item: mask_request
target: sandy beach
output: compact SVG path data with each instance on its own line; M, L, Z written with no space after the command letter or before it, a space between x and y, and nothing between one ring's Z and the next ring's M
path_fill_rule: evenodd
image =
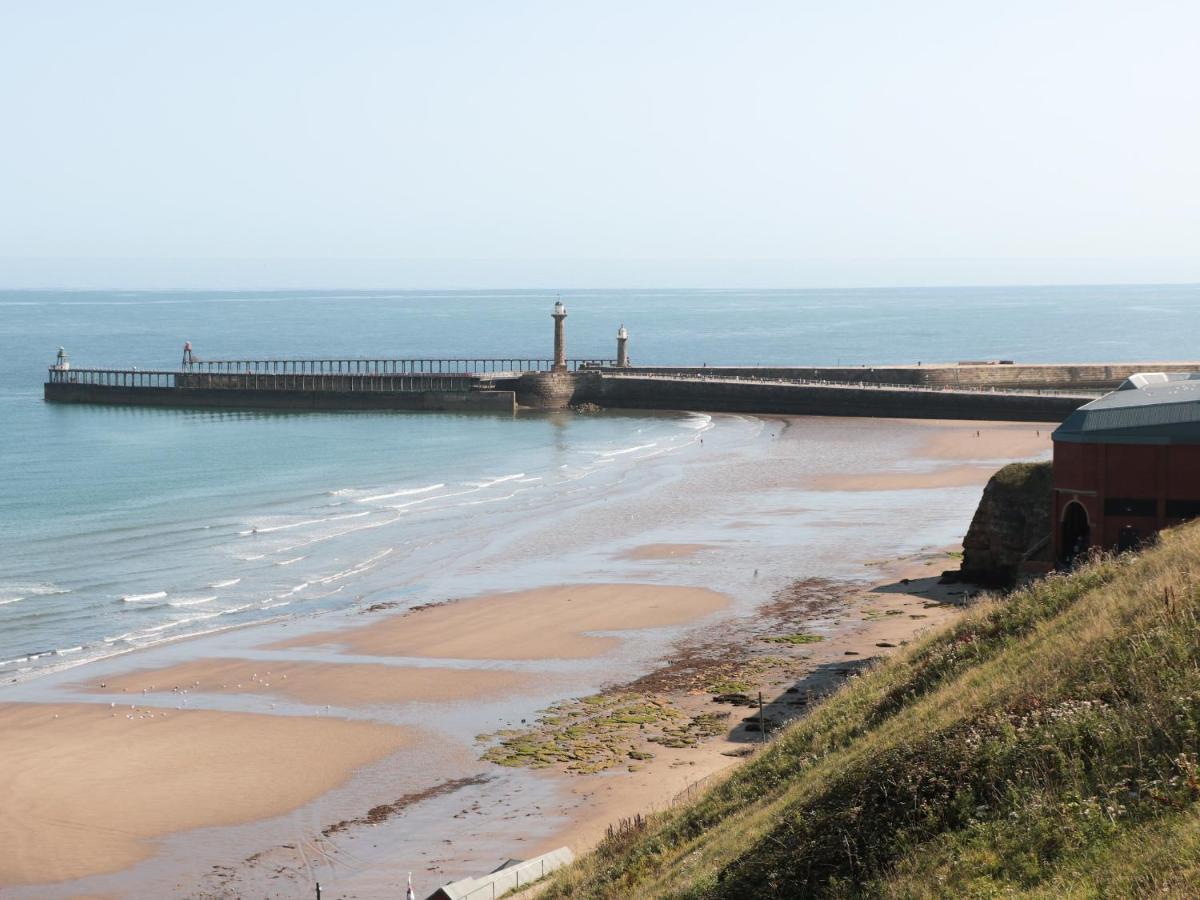
M899 469L891 471L823 474L809 477L804 482L814 489L840 491L896 491L968 486L985 482L1002 461L1031 458L1050 451L1052 428L1043 423L945 422L930 422L926 420L904 420L907 425L925 431L914 459L927 463L951 463L928 470Z
M543 587L531 590L477 597L442 605L430 606L353 629L282 642L275 646L286 649L301 646L338 646L362 655L471 659L523 660L596 657L616 647L620 638L593 636L591 632L615 632L675 625L705 616L728 605L728 598L704 588L635 584L590 584Z
M182 830L247 822L271 817L297 807L343 783L357 768L388 756L417 739L414 731L382 725L333 719L238 714L137 705L7 704L0 707L0 794L5 798L5 814L0 821L0 885L63 881L89 874L121 870L154 853L154 839Z
M529 675L497 669L479 671L430 667L402 667L385 665L342 663L335 664L283 661L269 664L243 659L205 659L163 668L137 670L98 682L81 685L88 692L145 696L156 700L183 691L213 695L241 693L291 699L315 705L361 706L415 702L439 702L520 692L530 681Z
M642 545L618 554L620 558L632 560L656 560L689 558L712 548L712 545L700 544L663 544Z
M559 581L487 591L487 570L472 580L484 590L429 592L414 604L382 603L348 614L242 630L70 670L40 690L37 702L0 702L0 790L19 814L1 824L0 886L68 884L72 893L124 898L179 877L182 897L296 896L318 879L348 896L391 896L407 870L420 868L418 897L444 881L563 845L583 852L619 819L665 807L741 762L758 747L757 696L762 692L768 729L778 728L876 659L957 616L971 586L939 583L939 574L959 563L946 541L896 552L904 528L856 548L849 537L879 509L935 536L948 497L961 507L959 534L986 479L1005 458L1034 458L1046 452L1047 436L1025 424L771 420L759 440L768 462L696 456L693 478L665 491L660 506L625 504L545 526L584 547L572 557L531 556ZM386 796L354 794L336 815L316 802L369 765L421 747L427 759ZM853 447L896 433L909 447L886 466L854 466ZM255 836L257 824L286 813L298 814L303 840ZM811 473L811 448L824 440L825 430L852 462ZM36 900L57 895L30 887L15 896ZM156 869L155 857L169 837L173 854ZM817 539L828 541L826 556L812 557Z
M974 590L961 584L943 584L929 570L954 563L949 551L940 551L892 561L881 569L887 580L874 584L833 590L815 589L823 597L810 607L814 586L796 585L790 596L729 627L723 639L746 645L764 641L755 652L743 653L740 673L751 672L748 697L763 693L766 718L774 729L803 714L807 706L838 688L857 671L923 634L944 626L961 614L964 598ZM611 823L661 809L691 797L760 749L760 732L745 728L757 717L756 705L736 707L728 730L692 748L674 749L654 747L656 757L618 778L576 778L569 791L575 814L569 828L534 851L546 852L560 845L594 847ZM712 693L685 683L668 692L672 702L694 714L728 707L715 703ZM822 641L796 646L770 641L778 636L780 612L786 621L818 622ZM769 666L754 666L754 659L765 656L773 661Z

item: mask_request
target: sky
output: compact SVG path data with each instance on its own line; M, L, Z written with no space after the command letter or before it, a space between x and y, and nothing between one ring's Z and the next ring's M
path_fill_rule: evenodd
M0 0L0 287L806 287L898 284L1200 282L1200 5L1194 2L964 2L722 2L650 0L465 2L208 0L202 3Z

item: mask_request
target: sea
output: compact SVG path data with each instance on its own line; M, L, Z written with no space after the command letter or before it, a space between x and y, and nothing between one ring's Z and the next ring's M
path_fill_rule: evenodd
M24 680L94 659L213 631L373 603L400 604L422 596L449 574L478 570L486 560L507 551L522 522L550 523L589 502L665 476L665 465L721 433L728 444L750 434L744 417L673 414L520 413L514 416L384 413L211 411L52 405L42 401L42 382L61 345L75 366L176 368L187 340L200 358L547 357L551 350L551 307L559 298L567 305L568 356L611 359L618 325L630 329L630 357L638 364L887 364L1004 358L1026 363L1200 359L1200 286L1081 286L846 290L369 291L249 292L1 291L0 313L0 681ZM532 566L554 545L510 552Z

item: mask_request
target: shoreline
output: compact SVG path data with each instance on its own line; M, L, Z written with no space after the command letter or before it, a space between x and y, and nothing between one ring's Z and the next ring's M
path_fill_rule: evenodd
M872 432L870 424L769 418L763 422L754 455L781 461L749 472L745 450L710 463L701 451L682 464L680 483L665 487L667 515L715 470L733 475L683 524L655 526L657 507L624 506L612 521L650 520L633 531L638 543L612 538L583 514L543 528L570 532L579 547L552 566L540 555L528 587L486 572L462 583L494 588L410 607L363 609L227 632L72 670L27 691L36 701L91 702L103 707L131 695L158 710L188 689L186 718L205 713L318 724L333 735L336 723L402 730L420 745L420 753L385 757L386 785L362 762L347 768L337 787L225 830L255 844L249 856L209 827L202 861L184 863L199 837L194 827L168 830L137 868L70 882L73 890L122 896L136 886L185 883L190 891L220 896L298 888L320 870L322 882L365 897L397 889L404 871L420 872L419 896L455 876L485 872L490 855L526 858L568 842L578 854L618 819L664 805L692 784L737 763L758 738L741 720L752 712L741 700L713 703L718 683L747 684L746 698L763 689L767 717L780 725L871 659L954 617L965 586L932 584L954 562L945 550L902 548L885 532L862 546L896 552L885 562L819 556L797 565L793 549L822 536L807 524L816 522L835 551L831 530L860 527L865 510L906 510L926 495L966 502L962 490L980 487L1004 453L1024 448L1023 458L1042 452L1034 426L982 423L969 441L965 423L913 425L910 449L893 454L895 488L817 488L810 478L836 475L805 455L824 440L853 444ZM569 717L583 703L590 721L615 711L620 727L612 751L549 761L542 768L493 764L504 741L529 737L539 716ZM965 459L975 480L966 484L913 482L921 468L951 472ZM45 881L19 893L32 899L56 895ZM867 477L842 464L843 477ZM300 830L308 843L287 838Z
M798 581L727 631L719 642L694 637L677 643L666 665L633 681L609 687L599 697L634 697L664 702L690 716L720 715L720 732L676 751L642 736L637 764L627 767L632 776L621 785L580 779L568 789L580 813L571 825L531 851L536 855L566 844L578 853L597 845L611 824L667 808L741 765L763 746L757 699L761 693L768 738L854 677L898 648L959 618L976 587L962 582L941 584L942 567L956 561L951 547L892 560L882 567L883 580L842 584L813 579ZM644 761L640 755L648 746L654 748L654 757ZM744 689L730 692L728 684L740 681ZM788 641L795 635L819 640ZM593 696L582 701L594 707ZM623 759L614 768L627 768Z

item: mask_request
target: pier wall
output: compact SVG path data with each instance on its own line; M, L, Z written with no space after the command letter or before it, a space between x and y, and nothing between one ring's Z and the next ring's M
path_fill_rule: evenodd
M611 408L681 410L746 413L1060 422L1087 398L998 392L839 386L623 375L587 373L534 373L497 381L498 390L454 391L361 391L231 388L183 388L48 382L44 387L46 401L65 403L240 409L311 410L390 410L513 413L518 406L537 409L560 409L587 401Z
M1045 364L1000 365L996 364L907 366L816 367L752 366L730 367L679 366L675 367L637 366L620 369L622 373L668 375L673 374L795 379L841 383L858 383L968 388L993 387L1008 389L1105 391L1113 389L1129 376L1139 372L1157 372L1200 371L1200 362L1147 363Z
M661 377L601 376L580 393L583 398L611 408L654 409L743 413L1016 421L1060 422L1087 400L1083 398L1050 395L891 389L872 387L860 388L812 385L706 381Z
M495 383L497 388L514 391L519 406L537 409L564 409L575 403L594 400L595 388L600 376L590 373L558 372L528 372L514 378L496 378Z
M43 386L46 401L65 403L239 409L302 410L390 410L513 413L517 407L513 391L414 391L380 392L276 389L266 390L223 388L216 389L153 387L136 387L62 383L48 383Z

